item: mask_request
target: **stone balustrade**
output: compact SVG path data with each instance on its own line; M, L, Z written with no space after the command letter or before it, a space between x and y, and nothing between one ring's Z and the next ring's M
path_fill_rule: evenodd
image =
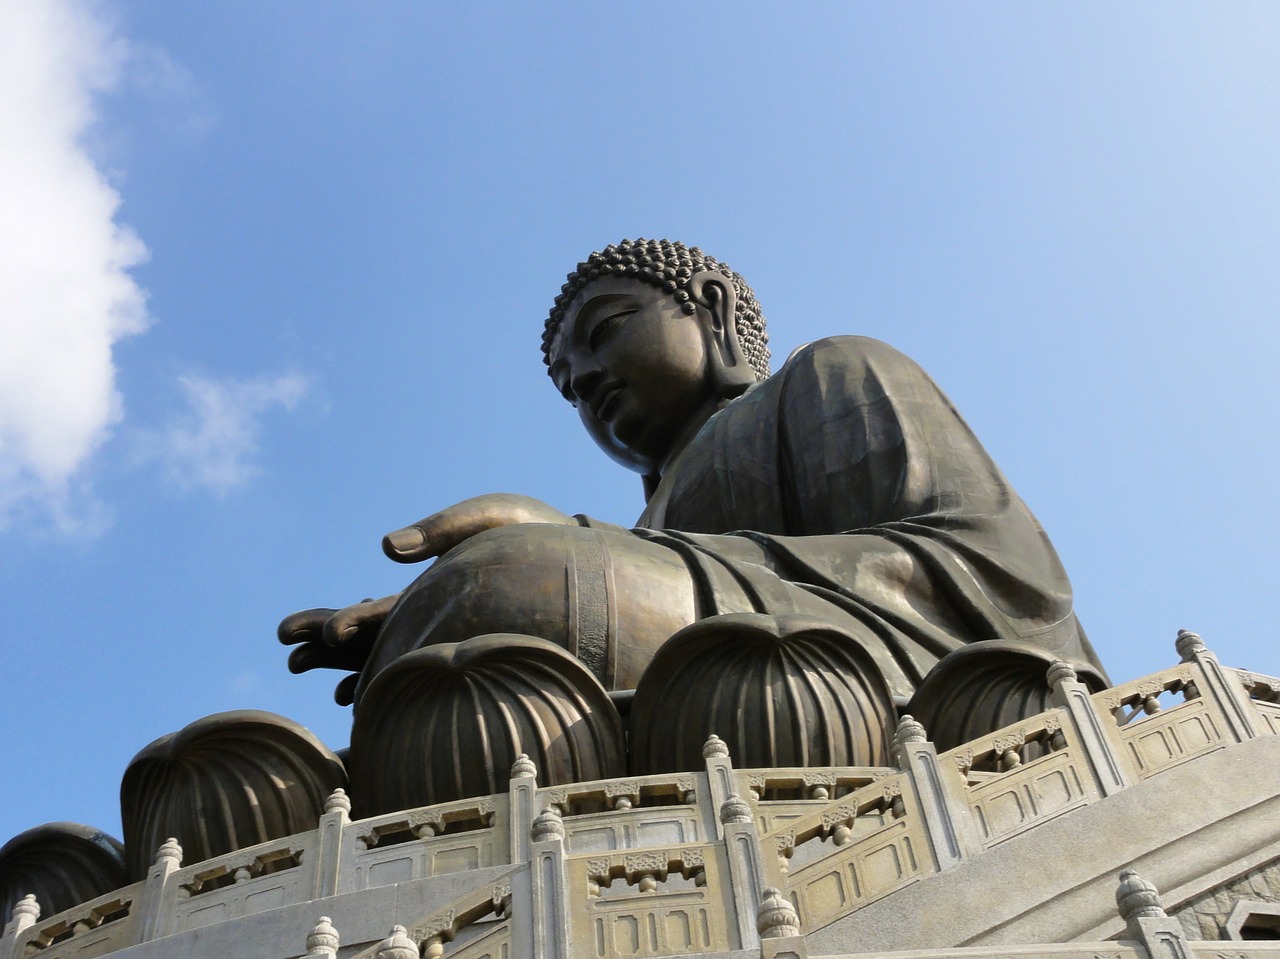
M42 920L35 902L20 903L0 942L0 959L90 959L126 949L129 959L153 959L142 944L269 912L298 917L313 904L292 951L244 951L244 956L324 955L349 921L344 901L402 884L447 883L451 877L479 876L471 886L358 956L397 955L406 938L419 955L468 959L658 956L694 952L801 955L804 937L788 934L791 913L802 933L812 933L911 883L941 873L1050 821L1236 742L1280 733L1280 680L1221 667L1197 636L1179 635L1179 665L1091 695L1061 663L1048 671L1054 708L939 755L918 723L905 716L894 739L895 767L735 770L722 741L709 740L702 770L551 787L537 786L537 770L523 756L513 769L508 793L353 821L341 790L332 795L315 830L185 866L176 842L164 843L146 880ZM768 923L758 914L768 900Z

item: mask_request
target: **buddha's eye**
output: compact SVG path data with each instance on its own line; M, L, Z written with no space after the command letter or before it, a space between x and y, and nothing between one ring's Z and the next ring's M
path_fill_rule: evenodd
M623 320L635 313L636 309L628 309L603 318L593 326L588 336L588 345L592 352L596 350L610 339L621 325Z

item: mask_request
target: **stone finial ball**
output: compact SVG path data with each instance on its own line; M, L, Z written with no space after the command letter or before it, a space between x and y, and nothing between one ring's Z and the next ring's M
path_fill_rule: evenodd
M1078 681L1077 671L1071 664L1061 660L1057 660L1048 667L1046 674L1046 680L1051 687L1064 683Z
M525 753L521 753L517 758L511 769L510 777L513 779L531 777L536 778L538 770L536 766Z
M1165 913L1156 887L1151 883L1143 879L1133 870L1123 870L1120 875L1120 880L1116 893L1116 902L1122 917L1128 922L1138 918L1154 918L1163 917Z
M712 733L703 745L702 754L704 759L719 758L729 758L729 752L727 744L717 735Z
M336 954L340 944L339 937L328 916L322 916L306 938L307 955L323 956Z
M376 959L419 959L419 950L417 945L408 937L406 928L401 925L395 925L392 929L390 935L380 943L376 955Z
M778 889L770 887L762 890L762 898L757 915L757 927L762 938L781 938L799 936L801 932L799 922L799 917L791 901Z
M351 799L347 794L345 789L337 788L325 799L324 810L325 814L332 814L338 812L350 813L352 806Z
M39 919L41 912L41 908L35 894L26 894L12 907L12 918L26 918L34 921Z
M903 716L899 722L894 735L894 745L900 747L907 744L927 741L927 734L924 726L912 716L908 714Z
M531 837L534 842L558 839L562 841L565 837L565 829L562 817L555 807L550 806L545 809L534 819L531 829Z
M1175 648L1183 662L1190 661L1196 654L1205 652L1207 648L1201 636L1187 629L1180 629L1175 640Z
M721 823L726 825L733 824L747 823L751 821L751 810L747 802L735 793L729 796L721 806L719 812Z

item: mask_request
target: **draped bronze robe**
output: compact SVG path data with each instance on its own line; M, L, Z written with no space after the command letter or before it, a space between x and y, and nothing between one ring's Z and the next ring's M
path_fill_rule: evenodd
M917 364L885 344L863 336L822 339L798 350L776 374L718 412L664 472L634 533L682 555L696 583L700 617L729 612L804 612L825 617L857 634L878 662L893 692L908 697L936 660L965 643L997 639L1031 642L1066 659L1099 664L1073 612L1071 587L1058 557L1043 530L943 393Z
M1095 656L1073 614L1070 583L1044 532L940 390L916 364L881 342L859 337L835 337L802 348L774 375L720 409L664 470L634 531L580 517L585 528L530 524L487 530L452 549L408 588L387 617L357 689L357 711L364 687L381 670L411 649L493 633L533 635L571 651L607 688L632 689L655 652L670 635L691 621L725 613L803 613L826 620L854 638L875 660L893 694L908 697L938 659L967 643L998 639L1030 642L1060 657L1097 666Z

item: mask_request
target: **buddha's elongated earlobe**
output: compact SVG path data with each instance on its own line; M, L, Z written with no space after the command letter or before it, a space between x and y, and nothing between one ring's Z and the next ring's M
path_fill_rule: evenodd
M718 395L725 399L738 396L757 381L757 375L745 355L740 342L735 318L736 314L737 294L730 279L718 271L700 271L691 278L688 287L691 301L699 308L698 314L703 322L711 367L710 374Z

